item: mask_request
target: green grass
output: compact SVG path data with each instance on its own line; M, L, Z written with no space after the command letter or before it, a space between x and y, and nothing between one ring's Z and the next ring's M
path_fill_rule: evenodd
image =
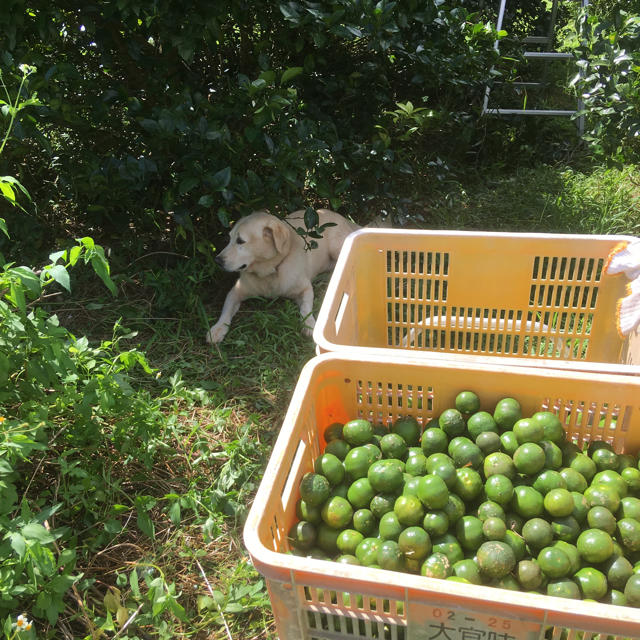
M126 638L275 639L273 620L263 579L252 567L242 541L242 527L303 364L314 355L313 341L301 335L302 323L295 304L282 300L252 300L242 305L223 344L211 347L203 341L207 329L216 319L233 279L198 261L178 259L164 265L140 259L120 276L121 295L114 301L86 286L60 301L50 303L50 309L77 335L87 334L91 340L108 338L116 321L136 333L122 343L143 349L154 371L151 375L138 373L131 382L144 401L141 408L158 417L160 432L147 444L152 466L119 450L96 449L96 481L101 484L99 500L74 477L56 470L65 452L63 444L40 463L49 468L48 479L67 481L66 496L77 490L93 518L90 548L79 535L77 571L84 575L55 626L37 619L38 638L84 638L116 616L134 616ZM635 168L580 170L562 166L541 166L469 177L423 196L419 206L425 228L528 230L585 233L640 233L638 176ZM326 275L317 282L316 311L328 279ZM162 595L152 590L173 589Z

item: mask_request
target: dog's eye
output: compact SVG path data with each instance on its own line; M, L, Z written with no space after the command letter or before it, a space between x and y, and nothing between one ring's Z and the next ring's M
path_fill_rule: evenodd
M237 244L244 244L245 242L245 240L240 237L238 237L236 241Z

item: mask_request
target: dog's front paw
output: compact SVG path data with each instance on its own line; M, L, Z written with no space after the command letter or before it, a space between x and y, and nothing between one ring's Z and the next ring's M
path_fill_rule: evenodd
M228 327L225 325L221 325L215 324L209 331L206 336L207 343L212 344L216 344L222 342L228 331Z
M313 327L304 326L302 330L302 333L304 336L311 337L313 336L313 331L314 331Z

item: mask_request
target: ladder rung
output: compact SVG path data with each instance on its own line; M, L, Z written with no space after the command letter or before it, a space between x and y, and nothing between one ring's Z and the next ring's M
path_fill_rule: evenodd
M491 115L537 115L560 116L570 116L578 112L575 110L553 110L531 109L510 109L493 108L484 110L484 113Z
M570 53L560 52L534 52L528 51L524 53L524 58L544 58L551 59L555 58L562 59L573 59L574 55Z
M523 39L522 42L530 44L546 44L550 42L551 38L547 36L528 36Z

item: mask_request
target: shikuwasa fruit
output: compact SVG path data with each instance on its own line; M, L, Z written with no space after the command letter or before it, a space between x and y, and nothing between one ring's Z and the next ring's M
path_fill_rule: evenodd
M414 416L403 416L387 427L358 418L344 424L330 424L323 433L327 446L301 481L295 521L288 535L291 553L343 563L413 573L422 576L540 593L565 598L580 598L640 608L640 467L637 456L616 453L606 441L593 441L583 448L568 440L561 422L552 411L540 411L525 417L517 398L505 397L490 407L483 407L479 395L465 389L457 395L453 404L422 425Z

